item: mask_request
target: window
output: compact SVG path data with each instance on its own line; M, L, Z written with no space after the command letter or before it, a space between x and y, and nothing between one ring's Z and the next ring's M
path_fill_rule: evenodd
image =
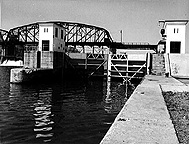
M48 32L48 28L44 28L44 32Z
M63 30L61 30L61 39L63 39Z
M42 40L42 51L49 51L49 40Z
M174 33L178 33L179 32L179 28L174 28Z
M58 37L58 28L55 28L55 37Z
M182 42L176 41L178 42L172 41L170 43L170 53L180 53L181 43Z

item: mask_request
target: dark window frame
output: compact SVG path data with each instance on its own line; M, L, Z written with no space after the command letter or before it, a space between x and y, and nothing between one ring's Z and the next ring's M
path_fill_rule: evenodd
M58 37L58 28L56 26L55 31L55 37L59 38Z
M48 28L44 28L44 33L48 33Z
M61 32L61 39L63 39L64 35L63 36L64 33L62 29Z
M170 41L170 53L181 53L181 41Z
M49 51L50 47L50 41L48 40L42 40L42 51Z

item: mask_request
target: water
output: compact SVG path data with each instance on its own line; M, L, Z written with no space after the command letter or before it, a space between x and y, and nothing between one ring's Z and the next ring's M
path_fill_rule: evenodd
M115 83L112 87L111 98L107 101L105 100L107 95L107 86L105 82L101 80L97 80L89 81L87 84L79 81L75 81L49 84L32 84L22 85L10 84L9 81L10 71L11 67L0 67L0 143L7 144L40 144L44 143L61 144L97 144L100 142L111 125L117 114L121 109L124 103L124 93L115 91L118 86ZM112 99L116 97L116 99Z

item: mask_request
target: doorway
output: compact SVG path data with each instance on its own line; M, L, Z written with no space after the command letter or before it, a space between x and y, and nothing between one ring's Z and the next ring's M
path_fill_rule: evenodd
M170 44L170 53L180 53L181 51L181 42L179 41L171 41Z

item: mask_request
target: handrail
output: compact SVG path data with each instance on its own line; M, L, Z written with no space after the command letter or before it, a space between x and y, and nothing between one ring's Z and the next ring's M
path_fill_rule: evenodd
M146 66L146 63L144 63L133 75L129 80L130 81L142 68Z
M100 58L104 59L104 55L102 54L98 54L88 53L87 58L88 59L92 58L90 57L91 55L93 59L97 59Z
M123 76L112 62L111 63L112 65L119 74L121 76ZM124 81L125 81L127 80L123 77Z

